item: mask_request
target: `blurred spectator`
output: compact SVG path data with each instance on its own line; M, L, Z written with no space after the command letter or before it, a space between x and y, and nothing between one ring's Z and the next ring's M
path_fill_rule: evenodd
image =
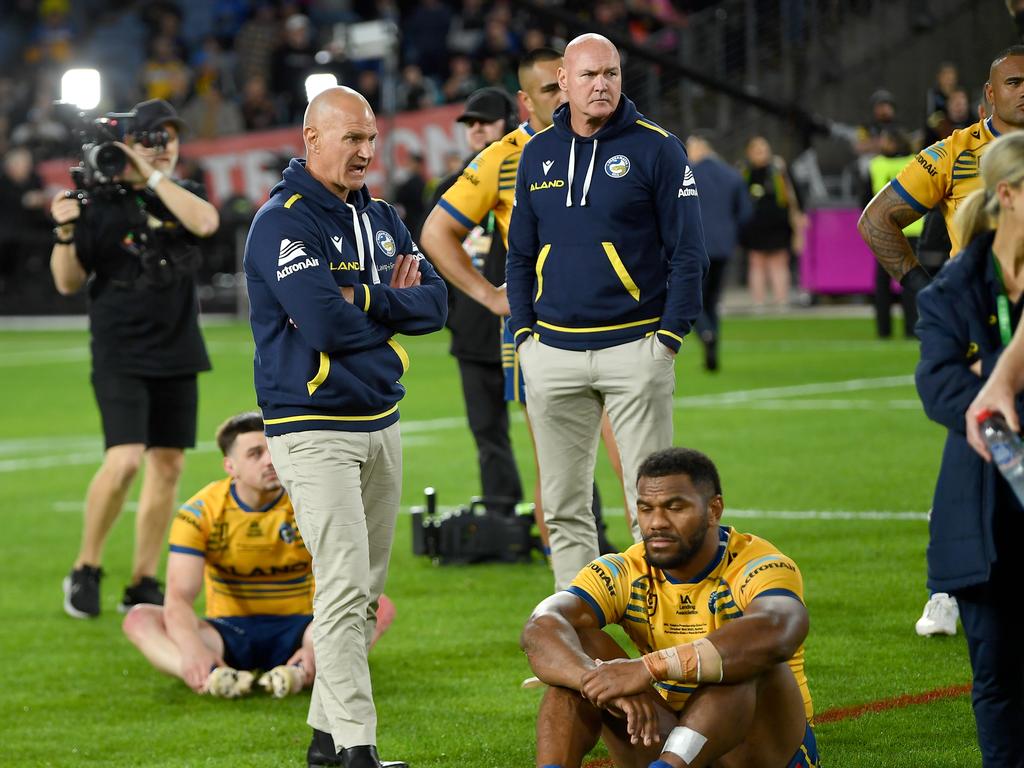
M38 6L39 22L31 32L31 38L24 56L27 63L36 65L63 64L69 61L73 53L73 30L70 17L70 0L43 0Z
M170 0L152 0L142 7L141 17L148 29L150 41L159 37L163 37L170 41L175 56L183 60L187 60L187 47L182 35L182 12L177 3Z
M287 18L284 27L284 40L271 56L271 88L276 97L279 98L286 122L293 122L301 119L307 103L305 88L305 78L316 66L315 56L317 48L308 18L300 14L293 14Z
M381 107L381 86L379 74L373 69L364 69L359 72L357 76L357 81L356 90L365 97L374 112L378 112Z
M403 39L407 63L416 64L425 76L441 78L447 74L448 51L447 40L452 21L452 11L439 0L421 0L416 9L406 20Z
M201 139L213 139L221 136L238 134L242 132L244 124L240 108L232 101L224 97L217 82L209 82L202 92L197 92L182 111L182 117L190 127L194 137Z
M425 182L426 170L423 156L411 152L407 157L401 171L404 178L396 187L391 197L397 209L400 216L412 235L413 241L418 243L426 211Z
M509 71L503 59L492 57L487 57L481 63L480 87L497 87L509 93L516 93L518 89L518 83L514 74Z
M271 59L280 37L279 26L274 5L268 0L261 0L256 4L252 18L244 23L235 41L235 47L240 81L244 83L254 76L262 77L266 83L270 77Z
M923 135L923 145L928 146L948 136L955 130L966 127L974 121L970 113L970 106L968 94L964 89L956 88L947 95L944 109L930 113L927 119Z
M873 155L878 153L878 137L884 129L898 127L896 120L896 102L892 93L884 89L878 89L870 97L871 115L870 120L858 128L855 150L861 155Z
M425 109L440 103L440 94L433 81L425 77L419 66L412 64L407 64L402 70L401 78L397 88L397 109L401 111Z
M30 151L23 147L15 147L4 155L2 174L0 178L0 293L4 292L20 270L34 263L37 268L44 264L49 251L51 237L49 220L46 213L49 201L40 178L33 168L33 159Z
M275 105L268 93L266 79L260 75L251 75L244 82L242 95L241 112L244 128L248 131L258 131L267 129L277 124L277 115Z
M930 116L937 112L945 112L947 101L950 95L958 86L958 69L952 62L943 62L936 71L935 82L928 91L926 97L926 115Z
M520 53L519 41L506 24L501 20L492 16L486 23L484 38L480 47L477 52L478 58L495 57L501 59L506 65Z
M25 121L14 128L10 137L11 144L27 147L37 159L46 159L57 156L64 148L69 136L67 127L55 118L52 97L45 89L36 90L35 102L29 111Z
M533 27L527 29L523 37L522 49L526 51L532 51L540 48L549 46L548 37L540 28Z
M468 56L460 55L453 57L450 61L450 75L442 87L443 96L446 103L462 102L479 87L477 78L473 72L472 61Z
M211 35L204 39L201 47L193 56L190 62L194 73L193 90L196 95L203 95L208 88L215 87L225 96L232 98L236 95L238 90L236 85L234 56L232 52L224 50L216 37Z
M158 36L151 41L150 54L143 66L140 83L146 100L153 99L163 99L179 106L188 92L189 82L189 69L176 53L173 39L167 36Z
M748 252L749 261L748 284L754 308L765 307L766 288L770 285L775 304L781 308L788 304L791 284L790 249L798 254L803 248L803 232L806 225L794 187L781 157L773 155L771 146L763 136L754 136L747 143L745 164L742 171L751 198L753 212L740 231L740 243Z
M474 53L483 43L486 18L483 0L463 0L461 10L454 18L451 25L447 41L447 46L450 52L468 55Z

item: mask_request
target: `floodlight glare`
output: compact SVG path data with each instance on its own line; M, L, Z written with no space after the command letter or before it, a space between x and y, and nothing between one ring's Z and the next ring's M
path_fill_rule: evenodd
M74 104L80 109L86 111L94 109L99 104L101 96L101 80L100 73L95 69L70 69L65 72L61 81L61 101Z
M336 75L328 73L316 73L308 76L305 81L305 86L307 97L307 101L312 101L314 97L328 88L337 87L338 83Z

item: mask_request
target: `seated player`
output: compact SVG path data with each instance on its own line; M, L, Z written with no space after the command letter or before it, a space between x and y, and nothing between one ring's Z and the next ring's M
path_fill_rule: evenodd
M298 531L292 506L273 468L260 413L235 415L219 427L216 437L229 477L207 485L180 508L171 526L165 606L137 605L127 614L122 628L127 636L159 671L182 678L195 692L231 698L248 693L255 678L251 670L267 670L258 683L279 698L311 686L316 673L311 630L314 585L310 556ZM381 597L373 643L394 618L394 606ZM205 581L206 619L197 617L192 606Z
M794 563L765 540L719 524L723 503L718 472L709 458L697 451L673 447L648 456L638 471L638 515L643 540L622 553L599 557L582 569L569 588L542 601L523 630L522 645L537 676L548 685L537 720L537 765L546 768L576 768L601 737L619 768L673 768L705 766L720 768L813 768L819 763L811 724L812 705L804 670L803 641L810 625L802 597L802 576ZM602 627L619 623L643 656L634 660Z

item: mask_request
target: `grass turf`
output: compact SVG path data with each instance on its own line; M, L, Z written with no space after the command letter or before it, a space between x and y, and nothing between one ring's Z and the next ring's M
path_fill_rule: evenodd
M924 512L929 505L944 433L924 418L909 378L918 352L912 343L873 340L871 324L864 319L762 318L727 320L719 375L702 372L699 347L689 340L677 365L676 443L704 449L719 465L725 490L726 522L768 538L801 564L812 626L807 645L808 674L817 712L968 682L970 675L963 638L919 639L912 630L924 602L926 523L918 516L832 518L811 512ZM1 544L0 656L5 662L5 691L0 700L0 766L302 766L307 737L305 695L278 702L261 696L234 702L205 699L151 669L120 634L115 604L129 572L132 533L130 510L115 526L106 550L103 616L94 622L72 621L60 609L60 582L76 554L83 494L101 455L99 420L91 397L86 333L74 331L0 332L4 416L0 425L0 502L8 520ZM371 656L383 757L400 756L417 768L438 766L507 768L533 765L533 718L540 693L517 689L529 672L516 640L531 607L552 588L546 564L439 568L411 554L408 517L399 523L387 592L398 606L397 620ZM465 426L458 377L443 334L403 341L413 359L402 409L405 450L404 506L419 503L423 486L435 485L442 505L462 503L477 491L474 448ZM969 699L963 696L819 725L817 732L825 766L979 766ZM216 370L201 377L200 446L189 455L180 495L185 497L222 472L211 434L223 417L254 406L248 327L229 323L205 329ZM514 417L513 436L525 485L532 488L533 466L525 425ZM605 456L599 456L598 478L607 506L621 507L620 494ZM630 539L620 512L611 513L611 539L624 547Z

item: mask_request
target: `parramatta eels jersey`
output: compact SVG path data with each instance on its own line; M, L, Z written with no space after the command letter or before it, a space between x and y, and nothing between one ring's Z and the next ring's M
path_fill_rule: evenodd
M172 523L169 539L171 551L205 558L206 615L212 618L230 616L311 614L314 585L310 556L299 533L290 500L284 492L263 509L251 509L237 497L231 478L226 478L206 486L179 509Z
M988 146L1000 133L992 124L991 117L967 127L954 131L950 136L922 150L903 169L891 183L892 188L916 211L923 214L937 207L943 215L952 246L950 256L956 255L965 247L951 223L956 210L970 193L981 187L979 163Z
M802 576L795 563L765 540L722 525L718 551L706 569L689 582L678 582L661 570L647 564L643 543L635 544L622 553L602 556L584 567L567 590L582 599L593 609L601 625L618 623L643 654L703 638L729 621L741 617L756 597L783 595L803 602ZM672 708L679 712L697 686L668 681L655 683L655 687ZM804 649L802 645L788 662L800 687L808 720L813 717L813 706L804 669Z
M488 213L493 210L498 228L507 247L509 224L512 216L516 177L520 156L525 145L535 133L529 122L525 122L516 129L482 150L467 166L456 181L441 198L439 205L467 229L472 230L487 219Z

